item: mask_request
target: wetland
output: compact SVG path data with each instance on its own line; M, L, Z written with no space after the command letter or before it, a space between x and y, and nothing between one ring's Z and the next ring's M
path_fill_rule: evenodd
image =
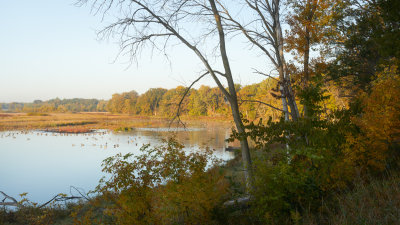
M185 146L185 151L200 151L207 148L213 149L216 157L223 160L233 159L233 153L224 150L227 146L225 140L230 136L231 125L225 121L201 120L191 120L187 122L185 127L170 123L169 119L157 118L133 117L126 115L98 114L82 113L80 114L50 114L35 116L31 116L24 114L1 114L0 119L0 189L9 195L17 197L20 193L28 192L27 196L31 201L41 203L48 200L58 193L64 193L72 195L77 193L70 193L72 186L80 189L85 193L95 188L103 174L101 170L102 161L106 158L120 153L125 154L129 153L140 154L140 147L147 143L155 146L161 144L162 140L172 136Z

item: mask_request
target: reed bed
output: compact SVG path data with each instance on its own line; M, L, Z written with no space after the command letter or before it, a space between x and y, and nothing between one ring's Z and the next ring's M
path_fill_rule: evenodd
M156 127L177 126L177 123L170 124L171 118L166 118L156 117L136 116L119 114L101 113L51 113L44 115L32 115L24 113L2 113L0 116L0 131L25 130L32 130L36 129L45 130L56 132L75 133L80 131L85 133L91 130L101 129L118 130L129 130L129 128L140 127ZM220 123L224 121L220 118L199 117L201 118L184 118L187 124L198 126L208 126L213 123ZM225 121L228 126L231 122Z

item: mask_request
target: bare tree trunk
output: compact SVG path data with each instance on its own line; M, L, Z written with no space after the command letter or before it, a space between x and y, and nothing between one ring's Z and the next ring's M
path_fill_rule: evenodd
M276 41L275 40L276 45L275 48L277 61L278 63L278 68L280 80L282 86L284 97L285 97L290 108L290 113L293 120L298 120L299 114L293 91L291 86L290 75L287 70L284 56L283 41L283 37L282 30L280 22L279 4L280 0L274 0L273 6L275 6L274 11L273 9L274 16L273 20L276 25L275 27ZM283 103L284 105L284 100Z
M284 114L285 118L285 121L289 121L289 114L287 102L285 97L284 96L284 92L283 87L284 86L280 85L280 91L282 98L281 96L282 104L282 108L284 112L285 110Z
M247 139L245 136L244 138L240 139L240 141L242 156L243 168L244 172L247 191L247 192L251 190L252 186L251 187L252 171L251 164L252 164L251 160L250 151ZM237 105L237 99L236 102L236 108L231 105L232 113L234 120L235 124L239 134L244 134L245 132L244 127L242 121L240 117L240 113Z
M225 44L225 37L222 25L221 23L221 19L214 0L209 0L215 19L217 26L220 42L220 50L221 56L225 71L226 78L228 83L228 87L230 96L227 96L231 106L232 113L234 120L235 124L239 134L244 134L245 132L242 120L241 120L239 108L235 86L233 80L228 58L226 51ZM242 155L243 167L244 171L247 190L248 192L251 188L251 179L252 175L251 170L251 162L250 151L248 143L247 138L243 137L240 140Z

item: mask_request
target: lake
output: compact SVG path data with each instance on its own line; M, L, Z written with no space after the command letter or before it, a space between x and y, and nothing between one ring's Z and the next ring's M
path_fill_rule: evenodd
M224 140L229 137L230 128L225 126L213 126L209 127L191 127L186 129L180 128L136 128L129 132L113 132L105 130L97 130L93 133L83 134L68 134L52 133L41 131L12 131L0 132L0 190L20 201L19 193L28 192L27 198L34 202L42 203L50 199L56 194L61 193L77 195L76 191L70 194L70 185L79 188L86 192L94 189L97 185L100 178L104 175L101 171L101 164L104 159L119 153L125 154L130 152L138 155L140 147L144 144L159 145L162 139L172 135L171 130L175 133L176 138L184 145L186 151L197 151L209 147L215 150L215 156L221 159L226 160L233 158L233 154L224 150L226 144Z

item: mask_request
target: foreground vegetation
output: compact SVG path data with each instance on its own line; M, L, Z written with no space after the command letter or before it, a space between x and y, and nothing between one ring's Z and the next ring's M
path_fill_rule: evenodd
M183 146L171 139L159 146L146 145L142 147L143 155L135 157L131 155L117 155L103 161L103 171L114 175L110 180L102 180L94 192L99 195L88 200L64 204L53 203L41 208L25 199L21 201L22 206L15 211L0 210L0 223L5 225L22 224L177 224L344 224L397 224L400 213L400 190L399 186L400 174L396 171L385 173L379 176L354 176L346 187L332 190L322 198L315 198L314 186L301 185L301 177L307 176L307 169L296 172L295 168L269 165L268 171L257 165L259 169L255 171L255 177L259 182L255 181L254 197L244 204L226 205L227 200L236 199L244 194L244 188L240 154L236 154L235 158L223 164L211 156L210 150L188 154L181 150ZM253 152L259 162L265 163L264 157L271 154L260 151ZM271 146L274 151L278 151L279 146ZM306 205L298 207L301 202ZM259 192L261 187L263 191L270 192ZM270 179L267 184L265 179Z

